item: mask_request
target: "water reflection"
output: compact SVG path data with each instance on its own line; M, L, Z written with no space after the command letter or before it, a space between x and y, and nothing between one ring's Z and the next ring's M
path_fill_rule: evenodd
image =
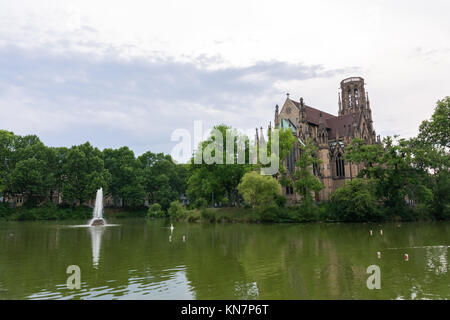
M177 223L174 230L170 232L170 223L164 220L120 219L121 227L65 228L41 222L0 224L0 299L240 299L450 299L449 264L450 223L430 223L404 224L399 228L393 224L383 225L383 238L379 234L378 226L367 224L312 224L284 225ZM382 290L367 290L367 267L373 264L379 265L382 273ZM68 290L66 268L72 264L78 264L82 271L81 290ZM409 261L405 261L404 253L409 253Z
M95 268L98 268L99 263L101 246L102 236L105 230L106 229L102 226L95 226L97 227L92 227L88 228L91 237L92 251L92 263Z

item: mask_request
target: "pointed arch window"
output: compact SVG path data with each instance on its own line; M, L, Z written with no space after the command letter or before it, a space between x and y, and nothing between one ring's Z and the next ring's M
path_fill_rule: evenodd
M356 87L354 91L355 101L355 106L358 107L359 101L359 93L357 88Z
M350 89L348 89L348 100L349 106L351 109L352 105L352 94Z
M345 168L343 156L339 153L336 158L335 163L336 161L336 176L339 177L345 177Z

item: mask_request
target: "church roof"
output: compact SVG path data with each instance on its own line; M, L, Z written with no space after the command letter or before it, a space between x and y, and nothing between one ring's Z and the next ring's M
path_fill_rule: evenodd
M326 120L327 128L329 128L330 129L329 134L329 139L334 139L336 136L336 132L338 132L340 137L341 136L346 136L351 134L351 128L353 121L353 117L351 114L349 114L345 115L332 118Z
M307 121L314 124L319 125L320 112L321 114L322 112L322 117L326 120L330 118L337 117L333 115L315 108L305 105ZM291 100L297 108L300 108L300 103L295 101Z
M353 116L350 114L340 116L336 116L331 114L309 106L305 105L306 115L306 120L310 123L317 125L319 125L320 121L320 112L322 115L326 128L329 129L328 132L329 139L335 139L336 136L336 132L338 132L340 136L346 136L351 134L351 129L353 121ZM300 103L293 100L291 101L296 107L300 109ZM359 113L357 113L355 118L359 118Z

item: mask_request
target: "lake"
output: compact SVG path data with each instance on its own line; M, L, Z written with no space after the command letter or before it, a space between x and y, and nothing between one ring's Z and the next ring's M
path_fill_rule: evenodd
M123 219L107 221L118 225L108 227L72 227L86 221L20 222L0 222L0 299L450 299L449 256L450 222L422 223L350 224L339 223L291 224L239 224L175 223L171 238L170 220ZM81 271L81 289L68 289L66 283L68 276L66 270L69 265L78 265ZM366 283L369 276L366 269L372 264L380 267L381 289L368 290Z

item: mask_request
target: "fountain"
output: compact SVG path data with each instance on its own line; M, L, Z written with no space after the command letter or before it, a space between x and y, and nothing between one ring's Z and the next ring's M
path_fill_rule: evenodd
M93 213L93 218L89 224L91 226L100 226L105 225L105 221L103 218L103 191L101 187L97 192L96 197L95 205Z

